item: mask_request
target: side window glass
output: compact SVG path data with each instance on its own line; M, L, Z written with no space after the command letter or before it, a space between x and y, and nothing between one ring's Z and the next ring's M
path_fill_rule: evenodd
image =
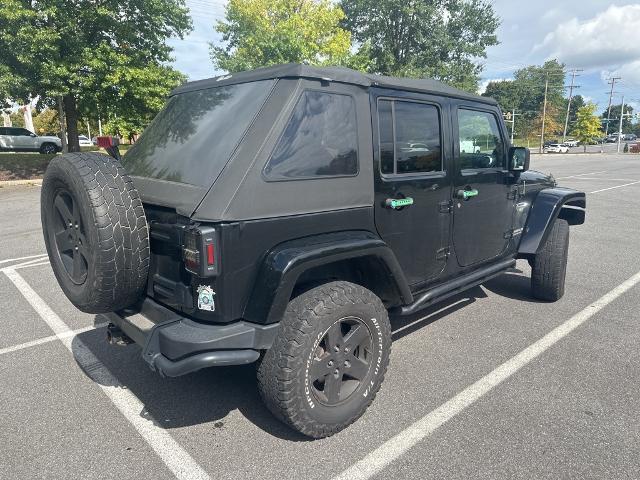
M7 130L9 130L5 127L0 127L0 135L6 135L8 134Z
M504 168L505 148L495 116L487 112L459 109L458 114L460 157L460 169Z
M352 176L358 174L357 137L355 102L351 96L340 94L311 91L307 91L302 94L295 107L293 114L272 154L264 170L266 177L271 180L301 179L321 177Z
M386 174L428 173L442 171L442 160L440 130L439 110L435 106L415 102L382 100L378 103L381 173Z

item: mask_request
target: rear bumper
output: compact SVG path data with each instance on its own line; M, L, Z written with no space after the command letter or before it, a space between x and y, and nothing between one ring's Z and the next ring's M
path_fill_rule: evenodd
M142 347L142 356L151 369L164 376L177 377L209 366L238 365L252 363L260 357L260 350L269 349L279 328L279 324L260 325L244 321L239 321L224 325L206 324L194 321L164 307L147 297L136 312L125 311L113 312L104 315L108 321L120 328L124 333Z

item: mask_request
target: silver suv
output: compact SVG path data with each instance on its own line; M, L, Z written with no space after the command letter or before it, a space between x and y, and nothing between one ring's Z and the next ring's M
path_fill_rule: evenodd
M45 154L52 154L62 151L61 139L56 136L39 136L32 132L24 128L14 127L0 127L0 150L5 151L36 151Z

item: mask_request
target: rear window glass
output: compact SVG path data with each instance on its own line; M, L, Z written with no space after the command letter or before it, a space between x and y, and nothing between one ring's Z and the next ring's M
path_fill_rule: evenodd
M442 171L439 110L435 105L405 101L379 100L378 105L378 111L381 172L385 174L408 174L437 172Z
M225 166L240 140L270 92L273 79L182 93L171 97L165 107L155 118L123 158L123 163L129 174L207 187L211 185Z
M300 97L285 130L264 170L265 176L270 180L282 180L356 175L358 171L357 146L357 135L355 103L352 97L347 95L314 91L306 91Z

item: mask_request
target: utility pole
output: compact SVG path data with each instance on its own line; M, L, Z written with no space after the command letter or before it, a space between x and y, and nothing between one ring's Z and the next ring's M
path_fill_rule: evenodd
M513 145L514 138L515 122L515 117L518 115L522 115L518 113L517 114L515 108L513 108L511 112L508 112L502 115L505 117L505 121L512 124L511 132L511 136L510 140L512 145Z
M625 116L624 109L625 106L624 101L624 95L622 95L621 102L622 102L619 123L619 127L617 143L617 153L620 153L620 149L622 134L622 129L623 121Z
M546 73L544 97L543 109L542 122L541 132L540 149L539 153L543 154L544 142L545 120L546 116L547 98L548 89L549 77L548 73Z
M605 135L606 136L608 135L608 131L610 118L610 114L612 99L614 91L614 86L616 81L621 79L621 77L612 77L609 82L606 82L611 85L611 89L609 95L609 100L608 105L606 122Z
M565 142L567 133L570 110L572 100L574 85L575 77L580 75L576 73L582 71L581 69L577 69L573 68L572 71L572 77L570 87L569 97L566 115L564 128L563 133L563 143Z

